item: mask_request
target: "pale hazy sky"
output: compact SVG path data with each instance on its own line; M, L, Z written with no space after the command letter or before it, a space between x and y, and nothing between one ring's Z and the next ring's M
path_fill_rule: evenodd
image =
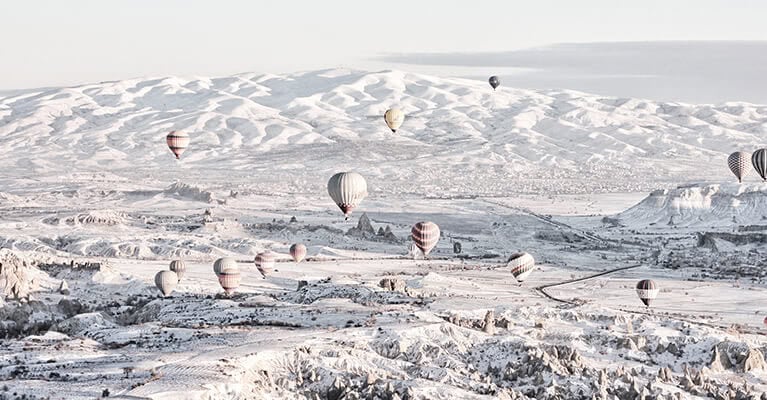
M391 0L383 2L352 0L287 0L273 1L231 0L208 1L196 0L0 0L0 89L64 85L158 75L223 75L247 71L279 73L333 67L386 68L382 61L374 61L378 56L395 53L452 52L499 52L563 42L647 41L662 40L767 40L767 0L648 0L638 1L596 0L475 1L457 0Z

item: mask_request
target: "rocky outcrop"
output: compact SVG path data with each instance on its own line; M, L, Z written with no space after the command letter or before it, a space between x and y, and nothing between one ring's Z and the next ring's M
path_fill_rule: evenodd
M763 371L767 369L763 353L760 350L752 348L746 344L725 341L716 345L712 351L713 355L710 365L710 369L719 371L732 369L738 372Z
M20 299L29 297L30 293L37 289L38 283L34 280L36 268L32 267L30 262L22 258L12 251L5 249L0 249L0 297L5 298Z
M403 292L406 287L405 281L399 278L384 278L379 282L379 286L386 290L390 291L394 291Z

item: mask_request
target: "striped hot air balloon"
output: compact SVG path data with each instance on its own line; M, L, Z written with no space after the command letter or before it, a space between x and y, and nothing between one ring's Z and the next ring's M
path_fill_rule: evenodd
M352 212L368 194L366 181L361 175L355 172L341 172L332 176L328 182L327 188L329 194L332 199L342 211L347 219Z
M386 123L393 133L396 133L397 129L402 125L404 121L405 115L400 109L396 108L392 108L385 112L384 117Z
M535 266L535 262L533 256L525 252L519 252L511 255L508 260L507 264L511 269L511 273L518 282L523 282L533 270Z
M239 271L239 267L235 259L230 257L223 257L225 258L220 258L215 261L213 267L214 272L218 277L224 270L231 269L235 269Z
M763 181L767 182L767 148L757 149L752 155L751 158L752 164L754 168L763 180Z
M190 138L188 134L184 132L180 131L171 131L166 137L166 143L178 160L181 154L185 151L188 146L190 142Z
M186 266L184 262L181 260L173 260L172 262L171 260L169 267L170 271L171 271L175 272L178 277L179 282L180 281L184 275L186 270Z
M650 306L652 301L656 298L659 291L659 289L655 282L651 280L642 280L637 283L636 289L638 296L643 303L648 307Z
M221 286L224 290L227 295L231 295L239 288L241 280L241 275L239 269L229 269L224 271L218 276L219 282Z
M300 243L292 244L289 249L291 257L292 257L296 263L300 263L304 259L307 254L307 249L305 245Z
M437 224L427 221L423 221L415 224L411 230L411 236L416 246L423 252L424 256L427 256L438 243L440 236L440 230Z
M739 183L742 182L742 177L746 175L749 169L748 167L749 163L751 157L749 153L739 151L731 154L728 158L727 162L730 169L737 178Z
M167 270L159 271L155 276L155 285L162 293L164 297L170 295L177 285L178 281L178 277L175 272Z
M257 254L254 261L255 265L264 278L265 278L273 272L275 262L275 258L274 254L270 251L266 251Z

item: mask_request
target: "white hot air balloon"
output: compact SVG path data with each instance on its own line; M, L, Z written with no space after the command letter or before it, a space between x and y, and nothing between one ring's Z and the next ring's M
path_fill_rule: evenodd
M155 276L155 284L162 293L164 297L170 295L177 285L178 281L178 277L175 272L167 270L159 271Z
M535 266L534 258L529 254L525 252L513 253L509 258L507 264L511 269L511 273L518 282L523 282L533 270Z
M404 121L405 115L402 111L396 108L392 108L385 112L384 117L386 123L393 133L396 133L397 129L402 125Z
M728 162L728 166L732 172L737 178L739 183L741 183L743 178L747 173L750 169L751 159L751 154L745 152L739 151L733 153L729 155L727 162Z
M342 211L347 219L352 212L367 195L367 184L364 178L359 174L355 172L341 172L334 175L329 179L327 187L329 195L336 204Z
M213 266L214 272L218 277L224 270L229 269L235 269L239 270L239 267L235 259L230 257L223 257L225 258L220 258L215 261Z

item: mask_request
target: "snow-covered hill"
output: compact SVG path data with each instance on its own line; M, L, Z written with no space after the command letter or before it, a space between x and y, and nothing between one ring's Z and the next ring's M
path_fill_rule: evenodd
M704 228L736 227L740 225L764 225L767 220L767 184L752 184L748 185L730 184L712 184L683 186L670 190L659 190L652 192L649 196L633 207L616 216L626 225L641 227L656 225L660 227L691 227Z
M689 179L729 178L725 160L730 151L762 148L767 130L767 106L738 103L718 105L691 105L605 97L564 90L558 91L519 90L503 87L494 93L485 82L428 76L397 71L372 72L326 70L290 75L240 75L218 78L164 78L101 83L70 88L50 89L0 97L0 167L5 173L25 176L56 175L72 172L108 171L130 179L172 180L180 176L208 182L232 181L263 184L275 192L320 192L328 176L337 170L354 169L370 177L373 191L493 195L524 192L574 192L647 190ZM189 131L193 144L178 164L165 147L164 134L173 129ZM394 135L387 130L381 115L391 106L400 106L408 115L402 128Z

